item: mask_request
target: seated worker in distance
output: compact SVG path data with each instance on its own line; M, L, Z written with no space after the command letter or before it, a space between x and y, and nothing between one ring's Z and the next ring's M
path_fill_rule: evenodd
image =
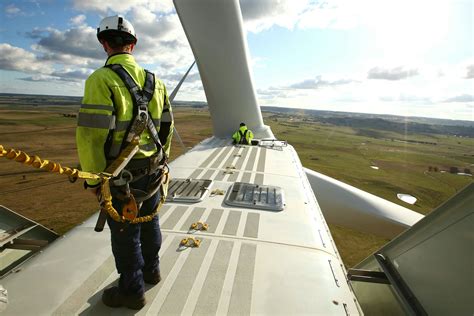
M240 123L240 125L239 130L234 133L232 137L233 139L233 143L236 144L243 144L247 145L251 144L251 140L254 138L252 131L248 129L245 123Z

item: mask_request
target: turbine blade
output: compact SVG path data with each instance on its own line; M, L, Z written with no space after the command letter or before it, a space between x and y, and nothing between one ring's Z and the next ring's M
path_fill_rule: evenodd
M170 104L174 99L180 88L182 84L186 78L188 74L194 65L195 63L195 61L194 61L182 78L174 89L169 97Z

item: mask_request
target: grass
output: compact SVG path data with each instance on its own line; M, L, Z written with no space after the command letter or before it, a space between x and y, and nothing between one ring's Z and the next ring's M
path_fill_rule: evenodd
M448 173L428 172L429 166L436 167L440 170L449 170L449 166L455 166L462 170L470 167L474 162L472 155L474 151L474 140L466 138L460 139L454 136L434 135L423 135L411 134L407 136L391 132L387 134L383 131L378 131L377 137L361 136L356 129L319 123L297 122L278 118L277 120L267 119L267 124L269 124L277 137L286 140L295 147L304 166L332 177L344 182L421 213L426 214L473 180ZM403 203L396 198L396 193L409 193L417 196L418 202L413 206ZM404 143L392 140L406 138L416 141L432 142L437 144ZM379 170L370 169L371 165L378 166Z
M175 121L175 126L183 142L185 149L179 142L177 137L173 137L172 142L172 148L170 158L172 160L184 153L188 149L192 148L196 144L212 135L211 121L209 113L207 111L191 108L180 108L182 107L173 109L173 113Z

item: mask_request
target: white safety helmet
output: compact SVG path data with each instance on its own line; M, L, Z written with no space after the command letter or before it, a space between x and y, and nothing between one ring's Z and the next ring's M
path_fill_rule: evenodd
M109 37L116 37L122 38L125 44L136 43L137 41L136 33L132 24L122 16L118 15L107 17L100 22L100 25L97 29L97 37L99 40Z

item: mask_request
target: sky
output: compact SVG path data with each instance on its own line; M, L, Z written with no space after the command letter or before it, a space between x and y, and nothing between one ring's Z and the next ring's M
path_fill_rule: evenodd
M240 0L249 50L254 83L259 105L310 109L430 117L474 121L474 0ZM118 14L124 15L135 27L138 39L134 54L141 65L157 74L171 91L194 59L171 0L1 0L0 5L0 93L15 93L82 96L85 79L105 62L107 56L96 39L96 29L102 17ZM205 96L196 66L177 95L176 100L205 101Z

